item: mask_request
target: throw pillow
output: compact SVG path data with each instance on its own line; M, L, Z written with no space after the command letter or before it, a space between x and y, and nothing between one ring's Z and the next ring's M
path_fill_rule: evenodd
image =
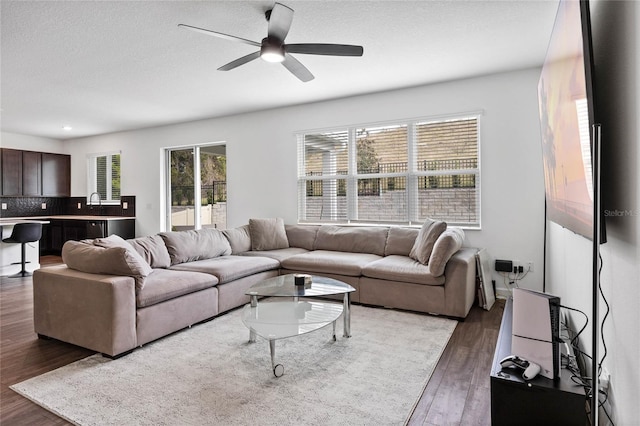
M280 249L289 247L287 236L285 229L284 223L282 218L269 218L265 219L249 219L249 227L251 239L252 250L269 250Z
M462 229L458 228L451 228L443 232L439 237L435 243L429 261L429 269L432 275L437 277L443 275L447 263L453 254L457 252L461 248L464 241L464 233Z
M434 245L439 236L446 230L447 224L441 221L437 221L427 218L421 228L410 252L409 256L420 263L425 265L428 264Z
M144 285L144 280L152 271L148 264L142 264L132 256L133 249L116 246L108 248L103 247L70 240L63 245L62 254L62 260L69 268L88 273L127 276L132 276L135 280L137 290L141 290Z
M105 238L99 238L94 240L94 245L99 247L110 248L119 247L124 248L127 252L126 261L129 263L132 270L139 271L141 276L147 276L152 272L152 268L132 246L119 236L115 234L113 234Z

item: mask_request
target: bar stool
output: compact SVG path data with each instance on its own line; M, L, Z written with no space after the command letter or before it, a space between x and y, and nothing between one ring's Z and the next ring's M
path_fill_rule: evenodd
M10 278L14 278L31 276L33 274L25 270L25 264L29 263L26 259L26 243L40 241L42 234L42 223L19 223L14 226L10 237L1 240L5 243L21 243L21 271L16 274L8 276Z

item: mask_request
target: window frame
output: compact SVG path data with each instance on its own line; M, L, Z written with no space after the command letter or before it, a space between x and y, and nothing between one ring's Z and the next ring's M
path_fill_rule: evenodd
M297 174L298 224L326 224L349 225L412 226L417 227L421 226L425 218L418 217L419 196L419 179L432 176L475 175L475 221L467 222L443 219L452 225L460 228L478 230L482 228L481 182L481 126L483 111L473 111L460 113L363 124L350 125L300 131L296 132L297 157L298 161ZM442 170L418 170L417 152L418 146L417 126L426 124L468 120L476 120L476 138L477 148L475 168L448 169ZM399 127L406 126L407 132L407 171L378 173L357 173L357 129L370 128ZM405 178L405 185L407 217L404 221L364 220L358 219L358 179L382 179L384 178ZM306 176L305 136L317 134L339 133L345 131L348 135L347 149L348 153L348 174L314 175ZM308 193L307 182L337 181L344 178L346 189L346 213L342 219L333 214L327 219L306 219L306 212ZM337 204L337 196L333 204Z
M116 199L113 198L112 176L111 175L113 162L112 157L117 155L120 156L120 163L121 171L119 179L120 179L120 187L122 191L122 155L121 151L108 151L110 152L95 153L87 154L87 205L92 202L90 194L97 192L98 186L98 174L97 159L103 157L107 157L105 173L106 190L107 196L105 199L101 199L101 203L104 205L119 205L121 202L122 193L120 194L120 198Z

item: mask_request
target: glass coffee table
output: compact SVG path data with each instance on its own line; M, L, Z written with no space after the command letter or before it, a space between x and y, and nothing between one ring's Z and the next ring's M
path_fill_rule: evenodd
M334 279L318 276L311 276L311 285L296 285L294 281L294 274L275 277L262 281L249 288L246 294L251 297L251 303L245 306L242 313L242 321L250 330L249 342L255 342L257 335L269 341L272 369L275 376L280 377L284 371L282 364L275 364L275 340L305 334L333 324L333 339L336 340L336 320L343 314L344 327L343 336L350 337L350 293L356 291L352 286ZM343 294L343 304L321 300L298 300L302 297L309 298ZM274 299L258 303L258 297L288 298L284 300Z

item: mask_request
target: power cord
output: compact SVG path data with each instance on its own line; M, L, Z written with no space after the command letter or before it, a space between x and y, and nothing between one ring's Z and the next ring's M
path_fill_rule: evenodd
M598 365L598 380L602 372L602 365L608 354L604 333L604 327L606 320L610 313L610 306L603 292L600 277L604 262L600 253L599 254L599 258L600 264L598 270L598 286L599 292L606 307L606 312L602 319L600 326L600 335L604 351ZM599 393L605 397L602 401L598 397L599 404L599 408L601 408L607 417L612 426L615 425L606 408L605 404L608 400L609 387L606 391L599 389Z
M574 336L570 336L570 344L577 356L566 355L567 363L566 368L571 372L571 380L578 385L583 386L588 397L591 397L592 382L593 378L582 375L581 370L578 364L578 356L583 358L585 357L593 361L592 357L583 351L579 346L578 338L588 325L589 320L587 315L581 310L562 305L560 305L561 308L577 312L584 316L585 322L579 331ZM603 396L603 400L598 397L598 406L604 413L612 426L616 426L611 418L606 408L605 404L608 400L608 390L599 389L598 394ZM602 363L606 357L607 353L603 334L603 344L605 352L598 365L598 379L601 372ZM601 334L604 326L604 322L610 311L609 305L605 298L605 303L607 307L607 311L601 323ZM564 328L570 335L572 331L566 322L562 322ZM600 286L601 294L604 300L604 295ZM584 360L580 363L585 366Z
M530 266L526 271L520 272L500 272L503 278L503 284L505 284L507 288L511 291L511 286L514 286L515 288L519 288L519 281L525 278L531 270Z

